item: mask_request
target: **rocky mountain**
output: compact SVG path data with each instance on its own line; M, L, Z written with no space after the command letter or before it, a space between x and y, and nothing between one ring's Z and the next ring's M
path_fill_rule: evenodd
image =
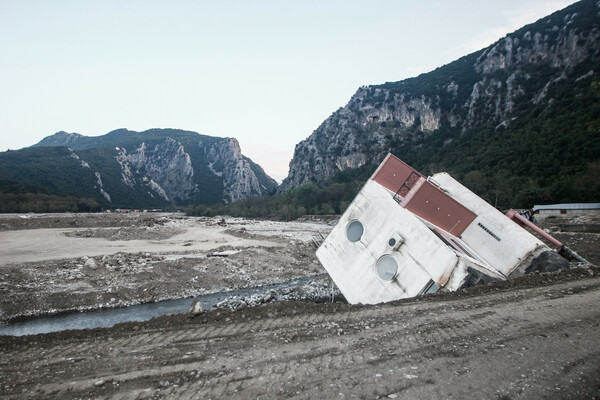
M0 182L4 192L10 191L39 193L90 198L107 207L159 207L173 203L179 204L200 203L209 204L236 201L250 196L272 193L278 185L259 166L243 155L236 139L212 137L188 131L169 129L155 129L139 132L120 129L99 137L88 137L74 133L59 132L44 139L30 148L0 153Z
M473 180L488 197L503 183L515 180L515 191L534 190L534 197L545 197L547 202L557 198L565 200L568 190L596 173L600 156L600 96L600 1L583 0L510 34L492 45L430 72L411 79L359 88L346 105L336 111L307 138L296 146L289 174L280 187L280 192L307 182L325 183L343 171L378 164L390 151L424 172L432 173L446 170L467 181ZM500 174L505 178L489 179Z

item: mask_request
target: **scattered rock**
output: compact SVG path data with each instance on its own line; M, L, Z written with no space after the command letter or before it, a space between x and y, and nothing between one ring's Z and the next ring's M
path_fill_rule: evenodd
M98 266L93 258L89 258L85 261L84 266L91 269L96 269Z
M241 250L226 250L224 251L214 252L210 254L208 254L208 257L227 257L241 252Z
M335 284L332 290L332 281L328 278L320 278L295 286L272 289L268 291L247 296L231 296L216 304L216 308L225 308L235 310L239 310L248 307L256 307L267 303L285 301L311 301L320 302L331 301L331 299L340 299L341 293Z
M202 314L203 310L203 308L201 302L196 299L192 302L192 303L189 310L189 314L193 317Z

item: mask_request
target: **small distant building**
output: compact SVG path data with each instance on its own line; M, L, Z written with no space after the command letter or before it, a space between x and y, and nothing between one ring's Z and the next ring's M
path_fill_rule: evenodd
M350 304L373 304L411 297L443 289L452 291L483 281L504 279L542 268L564 266L569 263L533 235L445 173L441 173L426 177L389 153L385 159L357 195L328 236L315 253Z
M600 215L600 203L566 203L564 204L540 205L535 205L532 210L536 218L541 219L552 217L574 217L588 215Z

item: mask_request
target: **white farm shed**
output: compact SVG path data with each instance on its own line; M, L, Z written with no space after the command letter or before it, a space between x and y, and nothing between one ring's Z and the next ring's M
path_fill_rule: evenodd
M600 203L564 203L566 204L535 205L532 210L537 218L541 219L551 217L572 217L588 215L600 215Z
M522 274L536 268L536 260L559 256L542 242L444 172L427 178L394 156L389 154L357 195L328 236L317 250L317 256L350 304L375 304L437 291L442 288L446 290L455 290L481 281L501 279Z

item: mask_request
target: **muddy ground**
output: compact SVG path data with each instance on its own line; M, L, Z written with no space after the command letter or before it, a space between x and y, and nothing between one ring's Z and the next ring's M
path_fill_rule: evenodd
M117 307L158 300L187 297L283 282L302 277L324 273L315 256L311 241L328 233L333 222L321 221L301 221L288 223L227 218L192 218L171 214L153 215L143 214L72 215L4 216L0 220L0 224L4 229L0 234L0 320L9 320L17 317L104 307ZM103 217L107 223L102 226Z
M458 293L442 293L376 306L353 306L341 303L283 302L232 310L213 310L191 319L184 314L157 318L147 322L121 324L111 328L63 332L23 337L0 336L0 398L191 398L370 398L573 399L600 398L600 269L576 269L550 274L531 274L518 279L474 287ZM0 216L0 249L0 306L4 317L62 309L118 305L265 283L324 272L314 257L311 240L327 233L334 221L304 221L285 223L224 218L203 219L168 215L109 215L105 226L97 215L79 216L42 216L25 218ZM544 221L542 226L590 261L599 264L597 219L583 221L563 220ZM40 248L28 250L19 237Z
M79 398L137 399L160 398L195 399L240 398L304 398L509 399L591 399L600 397L600 270L577 269L551 274L534 274L512 281L471 288L459 293L429 295L421 298L374 306L354 306L338 303L283 302L235 311L219 310L206 313L192 319L182 315L162 317L143 323L120 324L112 328L64 332L22 337L0 337L0 398Z
M553 236L577 252L593 264L600 266L600 216L583 216L571 218L548 218L536 221L537 225L543 228Z

